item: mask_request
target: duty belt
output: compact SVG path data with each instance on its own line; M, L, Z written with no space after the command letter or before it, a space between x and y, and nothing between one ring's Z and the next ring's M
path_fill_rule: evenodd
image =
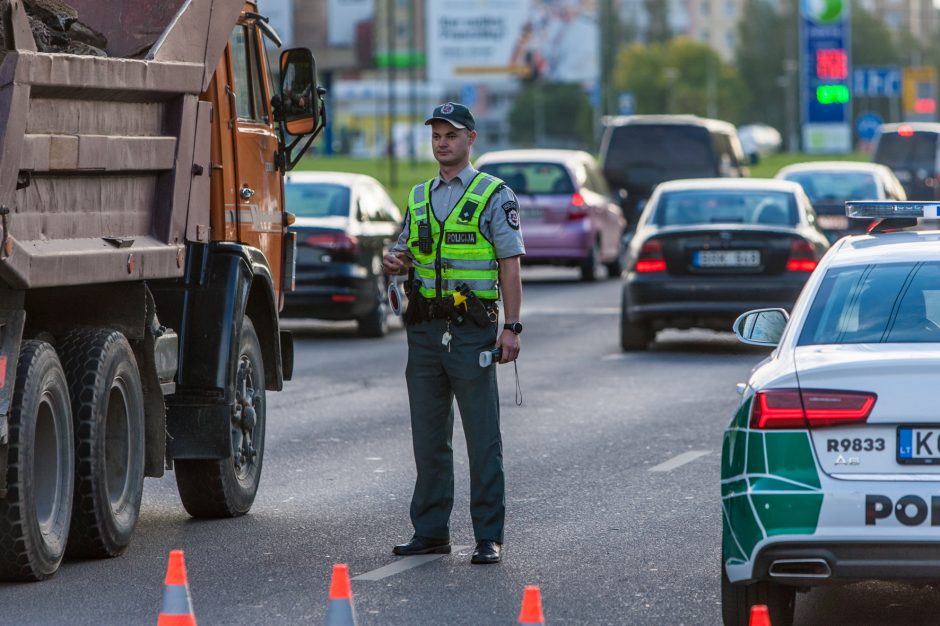
M427 321L438 319L448 320L457 325L463 324L467 319L482 327L495 323L498 319L498 305L496 301L477 297L467 286L463 284L456 294L440 299L436 298L432 299L426 298L419 293L417 288L409 289L409 305L404 317L405 324L412 325Z

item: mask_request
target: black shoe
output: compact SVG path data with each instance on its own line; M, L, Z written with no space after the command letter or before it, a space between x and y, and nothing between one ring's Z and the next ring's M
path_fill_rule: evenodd
M451 552L451 545L449 540L441 539L437 539L414 536L409 542L394 546L393 550L393 554L402 556L406 556L428 554L446 554Z
M476 548L472 554L471 563L476 564L492 564L499 563L501 559L501 553L502 545L494 541L486 540L481 540L477 542Z

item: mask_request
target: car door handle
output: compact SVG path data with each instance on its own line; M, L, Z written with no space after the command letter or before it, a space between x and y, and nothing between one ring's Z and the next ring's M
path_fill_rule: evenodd
M252 189L246 185L241 188L240 193L241 197L246 200L252 198L256 192Z

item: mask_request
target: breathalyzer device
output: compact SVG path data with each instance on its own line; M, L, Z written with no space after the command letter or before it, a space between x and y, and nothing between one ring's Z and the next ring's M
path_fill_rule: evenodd
M502 356L502 348L495 348L491 350L481 352L479 356L479 364L481 368L487 367L494 363L498 362Z

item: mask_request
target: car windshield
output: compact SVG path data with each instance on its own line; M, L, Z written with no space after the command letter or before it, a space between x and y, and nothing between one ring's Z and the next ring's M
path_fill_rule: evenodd
M848 200L872 200L879 199L878 186L875 176L868 172L859 172L824 170L817 171L797 171L784 174L786 180L797 182L801 185L813 203L836 203Z
M685 178L715 177L719 172L710 143L710 133L704 128L694 126L634 124L617 127L612 130L604 165L605 172L611 180L626 187L637 187L649 189L664 181Z
M535 162L508 162L504 163L489 163L481 166L481 170L499 178L505 182L507 186L517 194L547 194L570 195L574 193L575 189L567 169L562 165L557 163Z
M906 136L896 133L885 133L879 139L873 161L894 168L922 168L932 172L936 156L937 142L937 134L933 132L923 132L917 131Z
M940 342L940 262L910 262L833 268L827 272L812 304L799 339L799 345L872 343L919 343Z
M764 190L689 190L665 192L661 195L651 222L659 226L673 226L719 224L742 224L776 226L793 226L799 223L798 211L795 198L792 193Z
M285 209L298 217L323 217L336 216L349 217L350 191L347 186L331 183L314 183L290 182L285 185Z

